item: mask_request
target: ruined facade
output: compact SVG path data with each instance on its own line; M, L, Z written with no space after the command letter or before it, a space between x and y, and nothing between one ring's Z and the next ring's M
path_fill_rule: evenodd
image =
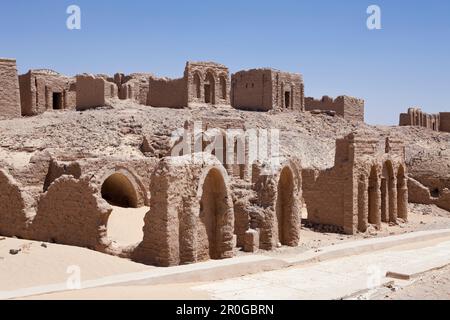
M429 114L425 113L419 108L409 108L407 113L400 114L400 119L399 126L417 126L424 127L430 129L434 131L440 131L440 118L439 114Z
M76 75L76 100L77 110L83 110L91 108L100 107L108 105L109 99L118 98L118 90L117 86L114 82L110 82L107 78L103 76L83 74L84 75Z
M145 73L136 73L128 75L125 75L121 73L114 74L113 82L117 85L118 89L118 95L119 99L124 100L129 99L133 100L142 105L146 105L148 100L149 87L149 83L150 79L153 75Z
M272 69L255 69L251 70L238 72L232 75L232 85L231 96L232 106L237 109L256 111L278 111L289 110L304 111L304 85L302 76L298 74L283 72Z
M352 234L359 232L366 232L370 224L380 230L382 223L397 223L397 219L400 218L406 221L408 217L407 205L408 201L408 187L406 171L404 147L401 142L389 137L383 142L365 135L352 134L336 142L335 166L329 169L321 170L307 169L303 171L303 191L308 210L308 220L314 224L334 226L337 231Z
M335 114L351 121L360 121L364 122L364 108L365 104L364 100L352 97L346 96L340 96L334 99L328 96L324 96L319 100L309 97L305 98L305 111L316 112L326 112Z
M31 70L27 73L19 76L21 103L21 112L23 116L33 116L44 112L48 110L76 109L76 82L75 78L66 77L54 71L44 69L42 70Z
M18 76L16 62L15 60L11 59L0 58L0 118L9 118L20 117L21 113L20 108L20 94Z
M429 114L424 112L419 108L409 108L407 113L400 114L399 126L417 126L426 128L435 131L450 132L450 112L443 112L436 114Z
M189 107L197 105L230 105L230 87L229 72L228 68L223 65L211 62L187 62L183 78L171 79L150 77L149 84L148 100L147 104L154 107L161 107L180 108Z

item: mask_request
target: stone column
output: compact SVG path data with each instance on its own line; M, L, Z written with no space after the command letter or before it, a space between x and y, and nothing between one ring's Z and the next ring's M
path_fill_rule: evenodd
M397 194L398 203L397 207L398 211L398 217L405 220L405 222L408 218L408 195L407 180L406 178L402 178L400 182L399 182Z
M392 177L389 183L389 193L388 191L389 197L389 222L392 223L397 223L397 194L396 179Z
M388 180L382 178L380 187L381 193L381 221L384 222L389 222L389 191Z
M369 208L368 199L369 198L367 182L366 180L360 180L358 186L358 196L357 194L358 200L358 231L363 232L363 233L367 231L368 225L368 213Z

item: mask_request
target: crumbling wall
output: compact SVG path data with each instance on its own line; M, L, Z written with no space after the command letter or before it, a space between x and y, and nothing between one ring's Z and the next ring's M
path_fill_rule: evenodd
M436 131L440 131L441 122L439 114L429 114L424 112L419 108L409 108L407 113L400 114L400 118L399 125L402 126L418 126L430 129Z
M109 99L117 98L118 94L117 84L107 81L104 77L84 74L82 75L77 75L76 80L76 98L77 110L85 110L90 108L106 106L109 102Z
M319 171L312 169L306 169L302 171L303 179L303 186L302 184L303 194L308 212L308 221L313 224L330 225L343 228L344 224L344 196L345 184L350 182L346 180L345 175L336 170L331 169L323 171Z
M348 96L340 96L335 99L328 96L323 96L321 100L317 100L313 98L309 97L305 98L305 111L330 111L336 113L336 115L340 116L351 121L364 121L364 107L365 103L364 100Z
M271 174L268 171L263 174L261 169L259 176L256 178L255 189L258 195L257 203L262 209L262 219L256 229L259 234L259 248L266 250L272 250L283 245L297 247L300 239L301 213L302 184L301 173L295 163L291 161L287 161Z
M446 188L442 190L439 194L432 195L429 188L425 186L418 181L410 177L408 180L408 189L409 201L413 203L424 204L433 204L445 210L450 211L450 190Z
M19 83L16 64L16 60L0 58L0 118L12 118L21 116L20 97Z
M149 82L150 78L153 78L153 75L146 73L134 73L127 76L121 73L117 73L112 80L118 87L118 97L123 100L130 99L134 100L138 103L145 106L148 102L149 86Z
M251 70L238 72L232 75L232 106L237 109L255 111L269 111L273 109L273 103L272 94L273 94L271 70L269 69L255 69Z
M336 141L336 147L335 166L325 170L303 170L303 190L308 212L308 221L314 224L334 227L333 231L355 234L357 232L366 232L371 224L377 228L381 228L381 223L396 223L399 218L405 221L408 219L408 189L404 147L401 141L394 138L388 137L383 140L359 133L354 133Z
M190 155L182 157L168 158L162 159L151 179L151 196L150 212L145 216L144 237L142 242L135 250L132 257L134 261L162 266L170 266L196 262L211 259L220 259L232 257L234 245L235 247L233 232L234 220L233 207L226 172L216 158L206 154L195 154L193 159ZM213 181L207 182L211 177Z
M442 112L439 114L440 120L440 128L439 126L440 131L445 132L449 132L450 134L450 112Z
M0 235L11 237L27 237L27 230L30 220L29 207L30 197L23 190L22 186L11 176L4 170L0 170Z
M147 104L153 107L182 108L187 107L187 97L186 80L183 78L174 80L170 79L150 78L149 83L149 88L148 99Z
M201 104L218 105L230 105L230 92L231 88L229 71L227 67L221 64L212 62L192 62L188 61L185 66L184 78L186 82L187 98L188 106Z
M76 179L70 176L64 176L59 178L49 187L47 192L42 196L39 202L37 214L33 221L31 227L33 239L48 242L83 247L103 252L109 244L107 240L107 231L106 224L112 209L106 202L98 196L98 190L94 185L89 183L87 177Z

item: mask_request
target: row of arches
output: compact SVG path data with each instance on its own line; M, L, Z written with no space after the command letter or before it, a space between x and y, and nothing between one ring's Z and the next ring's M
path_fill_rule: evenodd
M370 224L380 228L382 223L397 223L398 217L407 221L408 215L408 194L406 174L405 169L403 165L399 165L396 172L391 160L384 162L380 170L377 165L373 165L370 169L369 175L361 174L358 181L358 231L363 232L367 231Z
M202 102L215 105L217 103L221 100L228 100L228 77L226 74L222 74L217 77L214 72L208 70L204 76L200 71L195 71L193 77L193 91L195 98L198 102Z

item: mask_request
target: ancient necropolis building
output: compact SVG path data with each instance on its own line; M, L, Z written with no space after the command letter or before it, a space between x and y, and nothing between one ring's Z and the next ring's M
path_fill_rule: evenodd
M331 112L335 114L351 121L364 121L364 107L365 103L364 100L352 97L346 96L340 96L335 99L325 96L319 100L309 97L305 98L305 110L313 112Z
M158 78L150 77L148 99L147 104L154 107L161 107L182 108L197 105L230 105L230 85L228 68L223 65L211 62L187 62L183 78L177 79Z
M16 60L0 58L0 118L7 118L20 117L21 113L20 108L20 97L19 84L16 64Z
M19 76L22 116L33 116L44 112L48 110L76 109L76 82L75 78L70 78L62 75L54 71L45 69L41 70L31 70L27 73Z
M399 126L417 126L427 128L433 130L433 131L450 132L450 113L444 112L437 114L429 114L424 112L419 108L409 108L407 113L400 114L400 119Z
M324 170L307 169L303 171L303 188L304 196L308 210L308 220L314 224L334 226L337 231L352 234L358 232L366 232L370 224L380 229L383 222L396 224L398 217L407 221L408 188L406 174L404 147L401 142L390 138L383 141L359 134L351 134L343 139L337 140L336 145L335 167Z
M251 70L238 72L232 75L232 96L231 101L234 108L238 109L256 111L266 111L275 110L273 111L291 110L304 111L304 88L303 79L300 74L289 73L271 69L255 69Z

